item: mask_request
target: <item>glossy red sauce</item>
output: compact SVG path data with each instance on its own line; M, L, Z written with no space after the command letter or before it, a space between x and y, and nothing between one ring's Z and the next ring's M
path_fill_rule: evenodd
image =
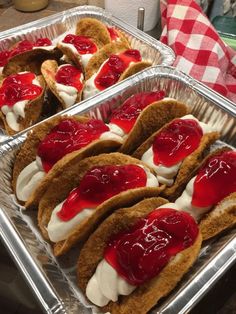
M64 39L62 42L64 43L71 44L75 47L80 54L94 54L97 50L98 49L94 42L88 37L84 36L79 36L72 34L68 34Z
M110 165L94 167L85 174L81 181L79 186L71 192L60 210L57 214L60 219L64 221L70 220L85 208L95 208L108 199L124 191L146 186L147 177L144 169L136 165L129 164L131 165Z
M44 46L48 46L52 45L52 43L50 39L46 38L40 38L36 40L35 43L30 41L26 40L21 41L15 45L12 49L0 52L0 67L1 67L7 64L8 60L12 57L19 54L33 49L33 47Z
M41 142L38 147L38 156L41 158L44 170L47 172L52 168L55 163L67 154L76 150L78 150L84 147L93 141L99 138L101 134L109 130L109 128L105 125L103 121L99 120L92 119L85 123L80 123L80 122L68 119L65 119L55 126L51 131Z
M117 125L125 131L125 133L129 133L130 131L133 127L138 117L142 111L143 110L148 106L154 102L158 101L164 98L166 96L165 95L164 91L159 91L157 92L143 92L133 95L126 100L122 105L113 111L110 121L110 123L113 123Z
M33 43L27 40L23 40L16 44L16 46L14 48L10 50L10 57L12 57L19 54L24 52L27 51L32 50L34 45Z
M208 158L204 165L200 169L194 182L194 189L192 199L192 206L203 207L214 206L228 195L236 191L236 151L228 151L216 155L212 157Z
M119 79L121 75L129 66L131 62L140 62L141 60L141 56L139 51L138 50L130 49L131 50L126 50L126 51L116 55L116 54L111 55L99 72L94 81L95 85L99 90L103 90L111 86L116 83Z
M64 84L62 85L67 85L75 87L78 91L81 91L83 87L83 83L81 82L83 78L83 74L82 74L81 70L80 70L74 66L70 65L63 65L65 66L61 66L58 70L55 77L57 83Z
M48 38L39 38L35 41L34 46L34 47L49 46L53 45L52 44L51 40Z
M196 240L198 233L198 227L195 221L188 213L168 208L161 208L153 211L145 218L139 220L130 230L117 234L109 241L104 254L106 260L118 273L122 277L129 283L136 286L140 285L158 275L173 256L192 245Z
M1 51L0 54L0 67L6 66L4 65L7 64L8 60L10 57L10 51L6 51L8 50L4 51Z
M161 164L167 167L170 167L177 164L189 155L198 148L201 139L203 135L202 129L197 121L189 119L176 119L172 122L155 137L152 147L154 155L153 161L156 165Z
M32 82L35 77L35 74L27 72L28 73L16 74L11 75L4 80L2 85L0 88L0 107L6 105L10 107L14 105L16 102L26 100L32 100L38 97L42 92L42 87L33 84Z
M115 28L113 27L107 27L107 29L110 35L111 41L116 41L119 37L119 36Z

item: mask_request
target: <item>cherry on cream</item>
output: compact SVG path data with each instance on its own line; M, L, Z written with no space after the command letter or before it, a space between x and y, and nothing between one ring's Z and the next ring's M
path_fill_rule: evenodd
M181 161L193 152L199 146L203 133L202 129L199 124L196 120L184 119L176 119L171 123L159 133L155 137L152 147L154 155L153 160L156 165L161 164L170 167L176 164Z
M38 147L38 155L41 159L44 170L47 172L52 168L54 164L64 156L69 153L73 151L78 150L87 145L93 141L99 138L102 133L109 131L109 128L100 120L92 119L85 123L80 123L80 122L68 119L65 119L52 129L50 133L42 140Z
M72 44L76 49L79 54L94 54L98 49L96 45L89 37L85 36L79 36L72 34L68 34L63 40L62 42L68 44Z
M55 76L55 79L57 83L65 85L74 87L79 91L81 91L83 87L83 82L82 84L83 76L81 70L80 70L74 66L70 65L62 65L58 70Z
M193 188L192 205L196 207L206 207L215 205L220 202L224 198L232 193L236 192L236 151L225 151L209 158L201 168L198 173L194 181Z
M78 187L72 190L65 202L63 204L61 209L56 215L63 221L69 221L84 209L90 208L95 208L106 200L124 191L146 186L147 178L147 174L143 168L137 165L129 164L131 165L111 165L94 167L85 174Z
M171 258L183 250L191 246L196 240L198 233L198 226L192 217L187 213L169 208L161 208L151 212L146 218L141 219L129 230L115 235L108 243L104 253L105 260L116 270L118 274L130 284L136 286L141 285L159 274Z
M133 127L137 119L140 114L145 108L151 104L164 98L166 96L165 95L164 91L158 91L156 92L143 92L133 95L126 100L123 104L112 112L112 115L110 119L110 123L115 124L125 131L125 133L129 133L130 131Z
M101 91L111 86L116 83L119 79L121 75L129 66L132 63L140 62L142 58L139 51L134 49L130 49L118 54L112 54L109 58L103 65L99 72L96 76L94 82L97 89Z

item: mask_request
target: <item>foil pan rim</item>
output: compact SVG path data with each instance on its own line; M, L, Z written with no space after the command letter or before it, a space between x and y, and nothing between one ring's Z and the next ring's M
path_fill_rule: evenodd
M157 307L157 313L170 313L170 310L177 304L179 307L179 313L185 313L195 305L199 300L210 288L215 281L217 281L236 259L236 239L233 233L227 239L222 248L220 254L215 254L213 259L207 261L204 268L196 275L190 285L183 288L178 297L174 299L170 297L163 305ZM180 81L201 95L218 104L225 110L229 111L231 115L235 115L235 109L234 104L189 76L179 71L172 67L164 66L154 66L141 72L136 76L118 84L111 90L107 90L99 95L90 99L89 101L84 101L82 105L67 109L64 113L74 114L86 111L97 106L105 100L109 96L111 97L126 89L128 86L137 84L142 80L156 76L160 78L165 77L172 78ZM26 248L23 241L13 227L13 223L10 217L5 211L0 204L0 219L0 226L2 230L1 235L3 241L13 257L19 268L21 268L21 262L19 256L25 260L31 260L30 252ZM49 313L66 313L62 302L53 287L48 285L47 281L39 281L44 272L41 271L39 265L33 262L30 269L21 270L28 281L29 285L33 283L30 274L36 266L37 271L35 275L38 279L35 284L39 291L36 295L44 308ZM24 140L27 130L23 134L19 134L13 139L9 141L4 145L0 146L0 155L3 156L14 149ZM48 293L51 297L50 306L45 303ZM22 245L16 246L18 239ZM208 281L203 280L206 273ZM186 295L183 298L181 293Z

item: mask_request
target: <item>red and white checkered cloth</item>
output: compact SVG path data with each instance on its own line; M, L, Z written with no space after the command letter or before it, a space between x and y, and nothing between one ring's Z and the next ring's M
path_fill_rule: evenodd
M192 0L161 0L161 7L163 31L160 40L172 48L176 55L176 59L174 63L175 67L198 80L204 83L213 89L236 103L236 51L225 45L198 4Z

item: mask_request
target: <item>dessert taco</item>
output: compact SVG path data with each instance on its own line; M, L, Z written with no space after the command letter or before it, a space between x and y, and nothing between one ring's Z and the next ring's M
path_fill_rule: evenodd
M13 74L5 78L1 81L0 92L0 119L6 131L10 136L29 127L38 121L40 117L42 111L44 98L45 86L44 80L42 76L37 76L31 72L20 72L22 73Z
M109 126L124 138L124 140L119 152L130 154L139 146L151 135L165 124L175 118L183 116L189 112L189 108L185 104L173 99L164 99L165 94L164 91L153 91L149 92L142 92L135 94L130 97L120 106L113 111L109 120Z
M124 42L126 46L130 46L126 38L121 31L120 31L114 27L108 26L105 25L105 24L98 20L93 18L83 18L77 23L76 30L76 35L85 36L95 39L97 43L98 42L102 44L100 46L108 44L112 42Z
M121 144L122 139L117 135L113 133L105 123L100 120L92 119L83 116L65 117L56 117L42 123L31 132L22 146L15 160L13 171L13 189L16 196L22 203L26 202L26 207L34 207L38 202L41 197L54 177L59 175L67 167L71 164L77 163L82 159L86 157L102 153L109 152L116 150Z
M155 172L159 181L167 186L162 195L170 200L175 200L183 190L187 183L190 175L200 164L207 154L211 144L218 139L220 135L214 128L209 125L199 121L193 115L187 115L180 118L174 119L152 135L134 152L133 157L140 159L152 168Z
M106 45L97 52L89 61L85 69L85 77L86 81L85 86L83 93L83 98L85 99L96 94L101 91L111 86L120 81L125 79L134 74L146 68L147 67L151 66L151 63L144 61L142 61L142 57L139 51L135 49L129 49L122 41L117 43L112 43Z
M100 311L115 314L121 313L126 314L143 314L148 312L160 299L168 294L177 284L192 265L198 256L201 246L201 235L193 218L187 213L169 207L166 200L161 198L150 198L142 201L129 208L119 209L103 222L90 237L81 250L77 267L78 285L90 301L99 307Z
M84 84L84 78L82 70L74 66L69 64L65 64L58 66L57 62L53 60L47 60L42 64L41 71L47 84L51 91L57 98L60 102L63 109L65 109L71 106L80 101Z
M32 50L20 53L10 58L6 64L3 69L3 76L7 76L21 72L27 71L32 72L38 75L42 74L41 73L41 66L44 61L49 59L52 60L56 60L58 61L62 55L62 54L59 49L48 50L41 48L37 48Z
M38 218L38 223L44 237L53 243L54 253L57 256L65 253L78 242L86 240L90 234L94 231L101 221L118 208L131 205L145 197L157 196L164 187L159 185L157 180L148 167L140 161L129 156L118 153L111 153L87 158L77 163L72 163L61 173L54 177L39 203ZM58 194L58 186L63 183L63 188Z
M198 170L193 172L190 180L182 194L175 202L180 207L191 214L200 224L200 229L204 240L208 239L216 235L222 231L235 225L236 221L236 151L226 148L222 148L207 156L200 166Z

